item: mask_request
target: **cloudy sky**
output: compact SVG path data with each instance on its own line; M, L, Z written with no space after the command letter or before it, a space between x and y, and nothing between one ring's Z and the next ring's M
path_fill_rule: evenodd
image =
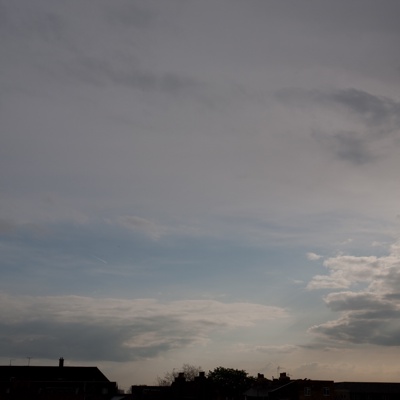
M399 2L395 0L248 0L155 0L36 0L0 1L1 74L0 111L0 364L26 365L29 356L33 365L56 365L62 355L68 365L98 365L108 377L126 388L131 384L154 384L157 377L185 363L200 365L207 371L221 365L273 376L285 369L293 378L399 381L400 329L400 101Z

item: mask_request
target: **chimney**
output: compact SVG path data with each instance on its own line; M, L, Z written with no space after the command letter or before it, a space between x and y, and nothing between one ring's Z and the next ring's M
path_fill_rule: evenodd
M280 373L280 375L279 380L283 380L287 381L285 380L290 380L290 378L291 377L287 376L286 372L284 372Z
M62 357L60 358L59 359L59 366L60 368L64 366L64 358Z
M174 386L179 386L184 385L186 381L185 376L183 372L179 372L177 376L175 377L174 382L173 381Z

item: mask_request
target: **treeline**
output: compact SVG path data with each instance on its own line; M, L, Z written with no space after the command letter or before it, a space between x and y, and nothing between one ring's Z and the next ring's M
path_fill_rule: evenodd
M207 372L205 376L209 382L213 384L213 388L217 388L218 392L230 398L235 394L244 392L252 386L256 380L256 378L251 376L244 370L221 367L221 366ZM165 373L164 377L158 377L157 380L159 386L170 386L181 376L182 372L186 382L194 381L200 374L205 372L201 367L188 364L184 364L180 369L175 369L170 372Z

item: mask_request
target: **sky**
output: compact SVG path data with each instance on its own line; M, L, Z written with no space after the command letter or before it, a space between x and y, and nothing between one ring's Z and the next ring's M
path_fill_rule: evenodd
M292 378L368 381L400 381L400 179L400 51L400 3L396 0L201 0L69 0L0 0L0 365L58 365L58 357L65 357L65 365L96 365L123 389L135 384L155 384L158 377L187 363L202 367L206 372L219 366L244 369L250 374L264 373L269 379L285 370Z

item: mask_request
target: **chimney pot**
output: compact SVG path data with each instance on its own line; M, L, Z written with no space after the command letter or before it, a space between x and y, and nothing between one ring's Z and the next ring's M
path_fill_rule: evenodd
M282 372L281 374L280 372L280 375L279 379L282 380L290 380L290 378L291 377L287 376L286 372Z

